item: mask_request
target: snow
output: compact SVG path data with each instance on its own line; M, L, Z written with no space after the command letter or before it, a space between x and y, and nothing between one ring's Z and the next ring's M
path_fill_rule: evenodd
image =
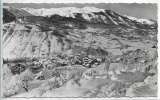
M110 15L107 14L108 18L116 25L117 25L119 24L115 21L113 19Z
M32 14L36 16L50 16L56 14L62 16L75 18L75 14L77 13L81 13L84 19L88 20L89 22L91 19L92 18L97 18L98 20L98 16L97 16L92 12L105 12L105 9L102 9L94 7L85 7L81 8L73 7L63 7L61 8L49 8L51 9L43 8L39 9L29 8L21 8L26 11L27 11ZM142 24L146 24L153 25L154 23L153 21L146 19L139 19L131 16L125 15L123 16L126 17L131 20L135 21ZM112 17L108 15L108 17L111 19L114 24L118 25L118 23L112 19ZM123 19L119 17L119 18L123 23L124 21ZM113 11L109 12L113 15L114 15L114 12ZM101 17L102 19L102 20L106 18ZM91 16L88 15L90 14Z
M104 12L104 9L101 9L93 7L85 7L81 8L71 7L64 7L60 8L52 8L48 9L44 8L39 9L27 8L22 8L22 9L27 11L32 14L38 16L49 16L55 14L62 15L60 16L73 17L74 19L74 16L75 18L74 13L81 13L88 14L94 12L100 12L100 11Z
M154 22L147 19L140 19L142 18L139 19L131 16L123 15L126 17L134 21L136 21L140 23L145 24L153 25L154 23Z
M90 16L87 14L82 14L83 18L89 20L90 21L92 17L88 17Z

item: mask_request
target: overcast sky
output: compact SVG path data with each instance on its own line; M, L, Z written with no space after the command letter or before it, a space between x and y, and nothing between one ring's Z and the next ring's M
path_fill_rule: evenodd
M85 3L83 2L88 3L92 3L90 2L94 3L98 3L96 2L101 3L99 2L103 3L101 2L106 3L106 2L109 3L115 2L113 3L118 2L119 4L119 2L123 3L121 2L126 3L127 1L127 3L131 2L130 3L136 2L140 3L144 2L142 3L152 3L150 2L155 3L159 2L159 0L0 0L7 3L65 3L63 2L70 3L76 3L74 2L79 3Z
M23 2L31 3L32 1L32 4L10 4L10 6L12 6L20 8L24 7L39 8L49 8L66 7L82 7L89 6L105 9L110 9L117 12L121 14L123 14L135 17L140 18L152 19L157 20L157 5L155 4L143 4L129 3L131 4L123 3L96 3L84 4L86 3L80 4L70 3L66 4L62 3L54 4L56 3L50 3L48 2L53 2L53 0L3 0L4 3L25 3ZM54 0L54 2L58 1L58 0ZM44 3L48 3L49 4L44 4ZM61 2L62 0L60 0ZM62 1L66 1L64 0Z

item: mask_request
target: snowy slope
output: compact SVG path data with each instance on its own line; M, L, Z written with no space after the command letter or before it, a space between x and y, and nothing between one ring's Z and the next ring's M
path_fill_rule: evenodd
M44 8L40 9L26 8L21 8L23 9L34 15L39 16L48 16L56 14L67 17L74 17L74 13L85 13L83 14L87 13L88 14L94 12L100 12L100 11L104 12L104 9L100 9L93 7L86 7L82 8L70 7L63 7L61 8L56 8L46 9Z
M135 17L129 16L126 15L126 17L132 20L139 22L143 24L147 24L151 25L155 23L154 22L150 20L144 19L139 19Z
M125 18L123 18L117 13L109 10L101 9L94 7L85 7L81 8L71 7L64 7L60 8L52 8L48 9L44 8L40 9L26 8L21 8L26 11L27 11L32 14L36 16L47 16L56 15L54 14L66 17L70 17L75 18L75 15L78 13L82 14L83 18L88 21L91 21L89 20L93 19L103 20L103 22L106 22L106 17L110 19L114 24L118 25L119 21L121 22L119 23L126 23L124 19ZM124 15L122 16L132 21L142 24L145 24L152 25L156 23L152 21L147 19L140 19L133 17ZM102 13L104 14L100 14L98 15L94 13L96 13Z

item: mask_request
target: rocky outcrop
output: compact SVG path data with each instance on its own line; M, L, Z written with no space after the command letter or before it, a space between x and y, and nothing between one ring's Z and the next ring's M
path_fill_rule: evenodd
M6 23L11 22L16 20L16 16L15 16L6 9L3 9L3 23Z

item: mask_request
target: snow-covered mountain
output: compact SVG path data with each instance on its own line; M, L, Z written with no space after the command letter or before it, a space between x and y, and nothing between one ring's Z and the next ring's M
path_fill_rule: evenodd
M73 7L63 8L41 9L25 8L21 9L17 8L5 7L3 10L3 34L2 38L3 50L3 82L5 83L3 87L3 96L6 97L94 97L120 97L131 96L135 97L140 96L156 96L157 92L157 32L157 25L155 21L144 19L139 19L125 15L121 15L113 11L109 10L100 9L92 7L77 8Z
M86 7L82 8L70 7L64 7L60 8L55 8L47 9L43 8L39 9L29 8L21 8L29 12L34 15L39 16L50 16L54 14L56 14L67 17L71 17L75 18L74 12L75 13L79 13L88 14L92 14L94 12L102 12L100 11L105 12L105 10L103 9L101 9L93 7Z
M148 19L140 19L133 17L125 15L121 15L113 11L109 10L101 9L93 7L75 8L77 7L65 7L61 8L55 8L47 9L43 8L41 9L25 8L21 8L26 11L27 11L32 14L36 16L54 17L52 16L56 15L60 15L58 16L64 17L76 19L82 19L79 21L85 21L93 23L100 23L111 24L118 25L131 26L135 28L139 27L142 28L154 28L156 26L156 22L152 21Z
M134 38L139 38L138 35L142 35L144 34L148 37L155 40L155 34L151 34L151 33L155 33L154 27L156 30L156 22L151 21L146 19L139 19L125 15L123 16L113 11L109 10L100 9L92 7L77 8L73 7L62 8L42 9L24 8L22 9L9 7L5 7L4 9L3 7L3 20L4 24L3 33L3 43L5 50L3 55L7 58L23 57L25 56L30 57L34 54L31 53L32 50L27 50L32 48L33 41L35 42L35 39L38 38L37 42L34 44L38 45L36 46L37 50L35 54L35 56L39 56L40 53L42 53L40 49L42 44L46 46L47 50L48 49L46 53L61 51L65 48L69 48L68 43L69 45L71 40L73 43L73 40L78 41L83 34L73 34L78 36L73 36L68 33L73 33L70 31L66 31L66 29L77 29L80 31L87 30L89 31L95 29L100 31L103 26L103 30L107 32L103 34L115 34L119 36L123 36L131 38L136 37ZM22 18L23 21L20 22L18 21ZM144 29L143 32L139 30ZM62 32L59 31L59 27L61 31L62 29ZM50 37L54 37L51 40ZM43 39L42 40L44 41L38 41L39 40ZM14 50L17 53L13 53ZM23 39L21 37L22 35ZM29 34L31 35L26 35Z
M130 16L126 15L122 15L118 13L111 10L99 9L100 8L90 7L79 8L73 7L69 7L55 8L47 9L43 8L39 9L29 8L21 8L5 7L4 10L4 15L8 14L13 18L11 19L22 18L23 16L23 20L25 17L26 20L32 23L36 21L39 25L39 22L43 21L44 22L47 24L56 24L54 23L63 24L69 24L69 26L74 26L80 23L81 24L87 25L90 24L103 24L107 26L113 26L111 25L119 26L123 26L132 28L149 29L156 29L157 27L157 22L153 20L145 19L140 19ZM4 17L4 22L6 22L8 18L7 19L5 15Z

